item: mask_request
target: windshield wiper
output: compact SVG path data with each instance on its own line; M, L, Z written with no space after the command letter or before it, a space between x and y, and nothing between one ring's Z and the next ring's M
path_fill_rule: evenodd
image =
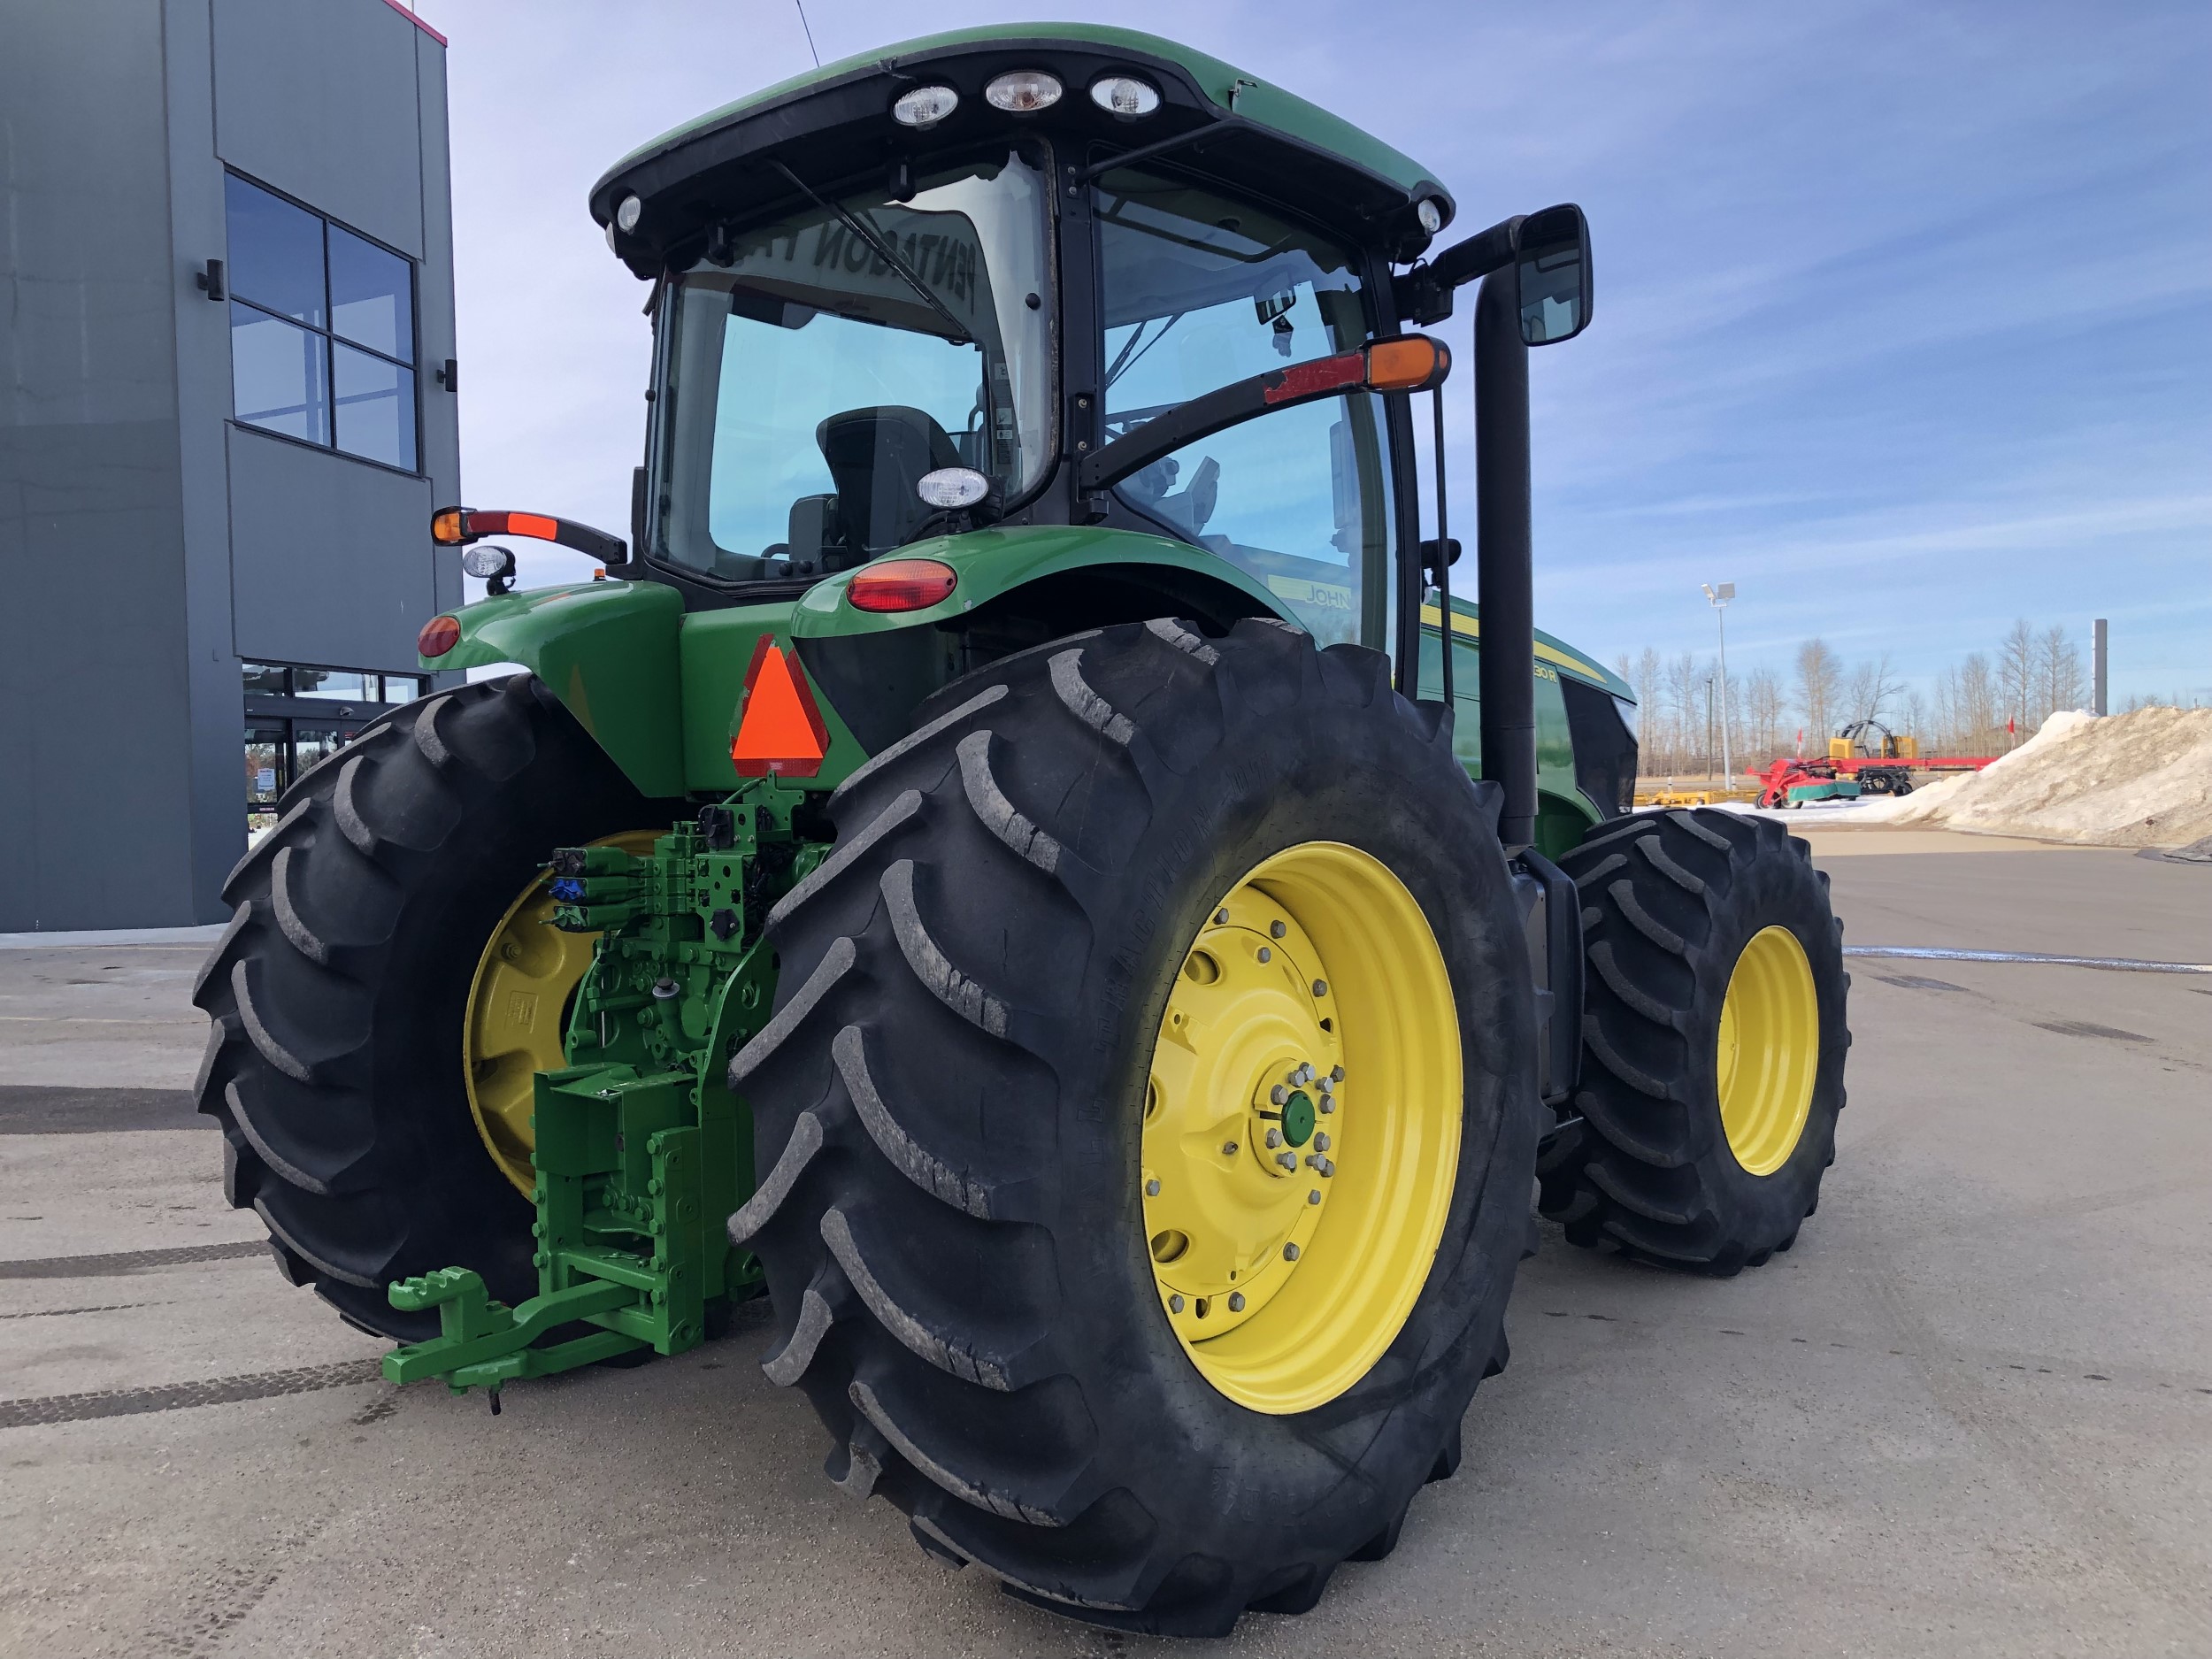
M770 163L819 207L836 215L849 232L862 240L924 300L954 331L950 342L957 346L973 343L971 330L958 319L918 273L875 230L839 204L826 200L785 164L778 160Z
M1105 388L1110 391L1125 373L1159 342L1187 312L1179 311L1168 317L1158 333L1139 350L1137 347L1144 334L1144 325L1141 323L1107 372L1104 380Z

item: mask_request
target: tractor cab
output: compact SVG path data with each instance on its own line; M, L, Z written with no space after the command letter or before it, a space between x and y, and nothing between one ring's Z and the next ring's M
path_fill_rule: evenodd
M1393 653L1409 691L1416 615L1434 579L1422 557L1410 390L1441 381L1448 359L1420 357L1394 380L1342 369L1348 356L1449 314L1452 287L1521 251L1510 228L1456 270L1411 265L1455 218L1451 195L1420 165L1300 99L1179 45L1126 30L1070 27L1033 37L1000 28L947 35L821 69L687 124L624 158L592 190L592 207L619 257L655 284L652 419L634 491L630 573L678 587L691 609L761 603L925 544L961 564L946 534L1087 526L1127 536L1091 541L1095 557L1018 592L966 597L938 660L916 674L904 642L879 641L882 668L917 691L1067 627L1177 611L1217 629L1244 615L1279 614L1327 642L1359 642ZM1531 341L1569 337L1588 319L1580 214L1568 209L1523 273ZM1228 400L1164 443L1163 419ZM988 557L1010 574L1025 542L999 535Z

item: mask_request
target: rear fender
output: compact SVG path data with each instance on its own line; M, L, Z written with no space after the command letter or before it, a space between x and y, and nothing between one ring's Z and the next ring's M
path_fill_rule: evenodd
M439 672L516 664L532 672L562 702L640 791L655 799L685 794L679 634L683 606L674 588L651 583L605 580L498 595L452 612L462 627L458 643L437 658L419 658L423 668Z
M921 541L899 550L898 558L932 558L954 568L959 580L953 593L935 606L910 612L887 614L864 612L845 603L846 588L858 571L842 572L814 584L796 604L790 625L800 638L885 632L926 625L957 626L960 618L1004 595L1048 577L1110 567L1135 572L1149 569L1164 580L1174 573L1197 577L1241 593L1244 613L1289 617L1289 607L1240 568L1211 552L1171 538L1102 526L1031 526L992 528Z

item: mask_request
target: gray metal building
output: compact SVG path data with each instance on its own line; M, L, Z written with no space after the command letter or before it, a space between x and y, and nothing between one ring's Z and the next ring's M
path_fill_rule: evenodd
M444 40L388 0L0 0L0 931L150 926L222 919L219 885L286 783L381 709L419 693L413 640L425 618L461 601L458 568L433 554L430 511L459 498Z

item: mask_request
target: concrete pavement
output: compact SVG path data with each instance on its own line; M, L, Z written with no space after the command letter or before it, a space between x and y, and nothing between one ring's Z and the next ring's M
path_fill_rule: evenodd
M1855 961L1850 1101L1822 1205L1793 1252L1731 1282L1691 1280L1547 1241L1525 1269L1511 1313L1514 1363L1476 1398L1460 1477L1424 1493L1390 1561L1340 1571L1320 1609L1302 1619L1248 1616L1225 1652L1516 1655L2197 1655L2212 1644L2212 980L2017 964ZM1106 1635L1033 1612L922 1556L887 1505L855 1506L820 1478L824 1439L803 1403L758 1374L759 1321L680 1359L516 1386L495 1419L480 1402L370 1381L378 1348L272 1272L254 1220L222 1205L218 1142L207 1129L159 1127L197 1064L203 1031L186 998L202 946L79 944L0 954L0 1654L1119 1654L1169 1646ZM2191 960L2212 959L2212 872L2099 850L1996 848L1955 835L1905 849L1843 829L1815 835L1852 944L1926 944Z

